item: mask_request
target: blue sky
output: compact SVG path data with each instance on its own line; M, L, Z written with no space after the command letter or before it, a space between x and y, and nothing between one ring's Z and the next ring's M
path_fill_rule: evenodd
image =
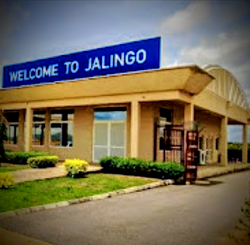
M50 1L46 0L38 1L0 1L0 29L1 33L0 44L0 74L2 78L2 66L12 64L95 48L158 36L162 36L162 50L161 67L169 67L190 64L202 65L207 64L217 64L231 71L242 86L250 102L250 32L250 4L246 1L235 0L227 1L177 1L144 1L140 0L134 1ZM229 141L241 141L241 128L229 129Z

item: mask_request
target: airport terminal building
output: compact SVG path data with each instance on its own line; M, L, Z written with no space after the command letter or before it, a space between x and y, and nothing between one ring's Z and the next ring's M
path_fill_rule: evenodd
M242 162L247 162L247 128L250 121L250 112L246 97L238 82L230 72L219 66L211 65L201 68L197 66L190 66L158 69L160 65L143 67L147 60L159 60L159 38L149 40L157 41L157 55L153 54L151 44L138 42L130 43L128 49L124 46L117 45L118 49L108 56L94 54L93 58L84 53L86 60L85 72L94 72L89 76L76 76L78 70L81 70L81 63L77 61L77 57L70 57L70 62L64 60L69 57L63 56L65 74L72 73L71 77L57 77L62 66L57 56L49 67L47 58L47 66L42 66L40 61L6 67L4 73L5 82L0 90L0 108L3 112L8 122L8 140L5 145L6 149L17 151L21 150L30 151L44 151L57 154L61 159L70 158L81 158L91 162L96 162L103 156L114 156L135 157L151 160L185 162L205 164L216 163L227 164L227 128L229 124L242 125L243 131L243 139ZM122 70L126 65L130 68L129 72ZM105 69L105 73L93 75L97 71L102 73Z

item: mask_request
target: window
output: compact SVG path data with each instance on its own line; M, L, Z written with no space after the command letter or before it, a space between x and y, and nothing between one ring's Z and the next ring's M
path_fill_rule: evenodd
M6 118L8 122L7 127L7 139L6 143L16 145L18 142L19 124L19 113L17 112L8 112L5 114L5 118Z
M50 140L50 144L53 146L73 147L73 128L74 114L74 110L69 109L67 109L62 110L52 110L51 113L51 123Z
M33 114L33 131L32 144L35 145L44 145L44 141L45 127L45 111L34 111Z
M203 148L203 137L201 137L203 136L199 137L199 149L202 150L203 150L204 146Z
M215 146L216 150L219 150L219 137L217 137L216 140L216 148Z
M161 126L159 130L160 130L160 137L159 142L160 150L163 150L165 147L165 143L166 143L164 138L164 129L166 125L168 125L172 124L172 111L170 109L160 108L159 117L159 122L160 126Z

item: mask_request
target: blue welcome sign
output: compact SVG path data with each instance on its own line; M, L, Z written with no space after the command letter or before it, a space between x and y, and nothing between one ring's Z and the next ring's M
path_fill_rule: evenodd
M51 83L59 81L65 81L75 79L92 77L96 76L100 76L137 71L156 69L160 67L160 37L153 38L117 45L65 55L18 64L4 67L3 78L3 88L14 87L47 83Z

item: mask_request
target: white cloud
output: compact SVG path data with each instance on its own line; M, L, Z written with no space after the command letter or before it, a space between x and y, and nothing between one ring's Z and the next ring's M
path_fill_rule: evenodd
M241 35L235 34L231 34L221 33L216 36L218 37L213 37L213 39L207 39L203 40L200 44L194 47L186 47L182 48L180 52L180 56L179 60L183 62L191 61L195 61L202 64L207 63L224 63L228 65L234 64L244 57L250 48L250 40Z
M250 76L250 58L250 46L249 31L241 29L231 33L227 33L223 32L216 35L218 36L203 38L198 45L194 46L185 46L181 48L175 60L171 62L170 60L165 59L164 66L168 66L173 65L180 65L195 64L199 65L212 64L217 64L229 70L236 78L242 86L248 98L249 103L250 101L250 84L249 80Z
M187 32L196 27L199 26L208 20L209 12L210 14L210 9L209 2L207 1L193 1L184 9L176 12L171 16L166 18L163 22L162 24L163 32L168 33L180 33Z

